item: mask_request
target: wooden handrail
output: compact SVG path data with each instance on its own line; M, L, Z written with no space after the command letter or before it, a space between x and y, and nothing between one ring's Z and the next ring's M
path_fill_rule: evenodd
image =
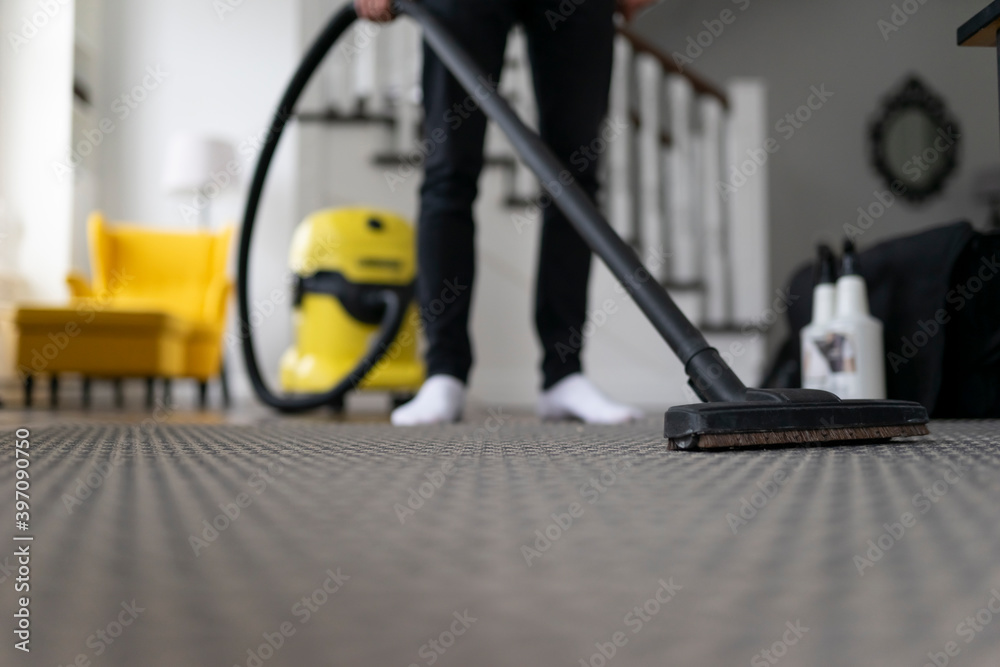
M618 26L616 31L629 41L635 53L646 53L658 60L665 71L683 76L691 83L694 90L699 94L707 95L717 98L725 109L729 110L729 99L723 90L702 76L688 69L683 69L676 64L674 60L652 43L626 27Z

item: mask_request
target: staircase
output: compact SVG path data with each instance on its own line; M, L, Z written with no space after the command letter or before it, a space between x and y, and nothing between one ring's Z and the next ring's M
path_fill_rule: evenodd
M681 72L669 57L635 33L620 29L616 44L607 140L593 147L600 154L603 188L598 202L617 232L637 249L650 271L749 384L759 381L764 361L766 331L776 316L769 308L766 163L724 194L730 171L766 142L765 88L758 80L733 80L720 87L688 70ZM328 57L298 109L299 204L301 212L362 202L391 208L415 220L422 159L430 147L422 145L420 130L420 36L415 24L402 20L384 26L360 21ZM539 351L532 323L534 273L541 213L537 180L519 160L500 130L491 124L486 135L486 162L476 208L478 267L472 327L476 358L471 387L472 399L486 404L531 405L538 386ZM614 397L651 407L694 400L680 364L604 266L596 261L591 283L585 362L588 374ZM517 29L510 36L500 91L531 127L535 121L524 35ZM328 0L315 7L316 26L341 2Z

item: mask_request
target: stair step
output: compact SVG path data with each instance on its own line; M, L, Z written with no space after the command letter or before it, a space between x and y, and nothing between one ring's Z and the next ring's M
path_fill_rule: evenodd
M292 118L304 123L316 123L336 125L379 124L389 127L394 127L396 123L395 117L387 114L373 114L358 110L347 115L333 107L322 110L301 111L293 113Z
M382 153L376 153L372 158L372 164L382 167L391 166L399 166L405 164L410 164L414 153L390 152L384 152ZM484 158L484 168L500 168L513 170L517 163L515 158L511 156L495 155L489 155Z

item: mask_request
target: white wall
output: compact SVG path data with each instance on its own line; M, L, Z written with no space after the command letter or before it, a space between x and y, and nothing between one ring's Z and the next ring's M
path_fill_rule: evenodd
M772 287L783 285L794 266L811 257L816 241L841 242L844 224L857 221L857 208L874 202L874 191L885 187L869 165L867 131L884 95L912 71L943 97L963 132L960 167L941 196L921 206L895 203L859 241L862 248L884 238L967 217L980 225L985 222L986 208L973 200L971 182L979 168L999 162L996 53L993 49L957 47L955 29L987 4L980 0L848 0L821 2L794 0L705 0L698 2L666 2L641 17L638 29L669 52L680 51L726 8L732 10L736 17L690 66L717 82L743 75L764 77L768 82L771 126L806 101L811 86L825 85L835 95L787 141L776 131L782 147L770 160ZM885 40L877 21L891 18L894 4L920 8Z
M150 0L107 0L105 12L102 89L97 105L100 116L110 118L116 129L105 137L99 151L100 205L110 219L179 227L194 226L182 214L180 206L193 201L166 195L161 187L165 150L174 131L194 132L224 138L236 145L242 170L240 183L227 189L211 203L213 221L241 221L246 192L256 157L249 147L261 136L300 55L300 18L298 2L207 2L200 0L157 2ZM274 162L258 220L252 295L259 307L268 311L268 294L275 288L288 295L284 257L291 228L299 219L296 189L297 132L290 128ZM264 355L276 366L276 354L288 339L287 308L278 308L262 327ZM160 69L162 80L134 109L122 106L123 98L146 78L150 69ZM227 356L239 392L245 393L240 346L234 345ZM220 16L217 7L237 5ZM230 320L236 317L234 302Z
M0 63L0 197L5 203L5 225L12 225L17 232L8 229L2 242L18 244L15 252L0 254L8 262L16 261L18 266L0 267L8 272L30 267L32 271L24 272L24 297L36 300L58 300L65 294L64 279L70 260L69 224L73 182L70 178L57 178L53 163L61 158L70 142L73 68L73 4L58 5L50 17L33 0L4 0L0 5L0 24L3 28L3 52Z

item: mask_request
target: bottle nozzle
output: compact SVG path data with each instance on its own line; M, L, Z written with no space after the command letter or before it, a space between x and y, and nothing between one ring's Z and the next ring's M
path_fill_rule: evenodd
M857 258L854 242L849 239L845 239L843 246L842 268L841 275L854 275L858 273Z
M826 243L817 245L817 262L815 266L814 279L814 284L823 284L835 282L837 275L834 252Z

